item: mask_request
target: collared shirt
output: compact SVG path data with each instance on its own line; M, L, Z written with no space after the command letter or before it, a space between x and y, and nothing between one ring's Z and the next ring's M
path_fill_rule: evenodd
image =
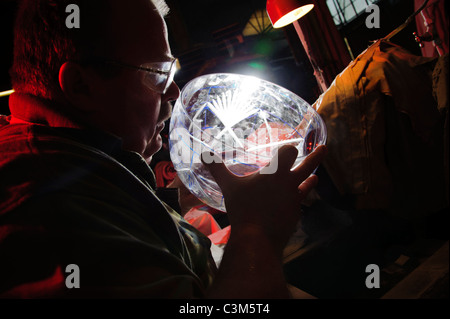
M156 195L154 174L140 154L122 150L120 139L94 129L86 128L57 111L57 107L31 96L15 93L10 99L11 116L0 118L0 296L32 298L48 297L179 298L201 297L212 281L215 265L210 253L210 241L187 222L173 209ZM70 274L70 264L78 267L80 288L69 288L67 282Z

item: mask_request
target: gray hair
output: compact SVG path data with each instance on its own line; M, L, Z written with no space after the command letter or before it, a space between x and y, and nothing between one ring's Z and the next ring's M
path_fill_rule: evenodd
M170 9L165 0L151 0L154 5L158 11L161 15L163 17L167 16L169 14L170 10Z

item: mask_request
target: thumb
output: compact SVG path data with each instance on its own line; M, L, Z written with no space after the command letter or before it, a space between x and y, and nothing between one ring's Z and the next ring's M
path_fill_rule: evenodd
M210 152L203 152L201 155L201 161L209 171L223 192L223 187L227 187L231 183L234 176L228 169L223 162L221 158L214 153Z

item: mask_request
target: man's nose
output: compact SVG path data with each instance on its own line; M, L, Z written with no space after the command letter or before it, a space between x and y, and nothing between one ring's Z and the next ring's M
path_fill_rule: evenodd
M168 89L164 95L164 101L166 102L173 101L177 100L180 94L180 90L178 86L175 82L176 81L172 81L172 82Z

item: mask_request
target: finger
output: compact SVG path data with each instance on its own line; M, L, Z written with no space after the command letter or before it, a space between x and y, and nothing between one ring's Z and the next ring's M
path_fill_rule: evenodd
M267 165L260 170L260 174L266 175L275 174L280 168L280 171L290 171L296 159L298 152L296 148L290 145L285 145L280 148L273 157L268 165Z
M290 171L297 158L298 152L297 148L291 145L285 145L280 148L275 156L273 160L278 161L278 168L282 171Z
M325 145L321 145L314 150L314 152L307 156L305 160L294 170L294 173L299 180L303 180L305 179L314 172L314 171L325 157L327 152L326 146Z
M298 189L300 194L301 194L303 200L313 188L317 186L318 182L318 178L316 175L312 175L309 177L299 185Z
M205 152L201 154L201 161L209 171L223 192L223 188L232 183L232 179L234 176L228 169L223 162L222 159L215 154L211 152Z

